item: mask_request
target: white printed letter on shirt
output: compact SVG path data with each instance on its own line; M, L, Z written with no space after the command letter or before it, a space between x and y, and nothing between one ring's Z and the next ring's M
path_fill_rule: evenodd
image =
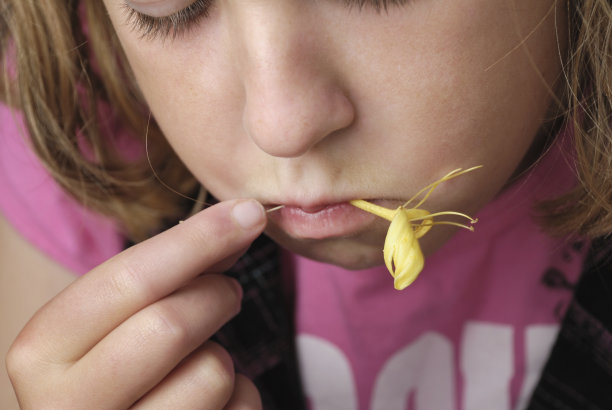
M297 335L297 346L305 393L309 400L313 410L358 410L357 394L351 368L348 360L340 349L328 341L309 335Z
M465 325L461 351L461 370L465 379L464 392L464 408L468 410L485 409L508 410L510 406L510 382L514 369L513 340L513 330L511 326L473 322L469 322Z
M441 335L434 333L426 333L417 340L391 357L380 372L375 385L371 406L371 410L403 410L407 408L407 403L412 390L415 394L415 406L416 410L441 409L454 409L455 394L453 372L453 356L452 343ZM406 369L417 370L407 372Z

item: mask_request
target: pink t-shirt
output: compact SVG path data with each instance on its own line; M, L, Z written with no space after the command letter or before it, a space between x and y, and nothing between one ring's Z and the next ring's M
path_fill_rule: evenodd
M63 191L42 166L29 147L27 135L21 114L0 103L0 212L5 219L30 242L54 260L65 266L76 274L83 274L121 250L123 246L123 241L114 223L107 219L85 209Z
M542 198L569 185L573 179L559 151L559 142L538 166L480 212L474 233L461 231L425 262L425 267L419 278L403 291L394 290L392 279L385 267L356 271L350 271L298 257L293 257L297 293L296 308L297 343L303 380L310 408L316 410L506 410L523 408L537 380L556 335L564 308L571 298L570 283L575 283L579 275L585 252L568 241L552 239L541 231L530 216L534 199ZM543 284L544 279L566 286L549 287Z

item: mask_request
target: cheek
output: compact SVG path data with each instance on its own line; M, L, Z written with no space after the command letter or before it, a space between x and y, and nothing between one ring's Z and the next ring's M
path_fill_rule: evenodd
M242 134L240 106L234 103L243 99L242 91L235 80L234 68L228 63L229 59L220 57L223 53L225 45L215 19L211 19L204 27L195 31L192 38L187 38L183 41L153 42L144 41L130 31L123 28L118 29L119 36L135 77L153 115L172 147L196 176L215 175L221 186L233 179L234 164L249 160L241 157L237 136Z
M398 80L388 91L390 96L398 95L394 118L404 118L396 123L397 132L401 136L401 129L409 131L399 149L388 152L394 164L405 162L408 169L427 169L432 163L455 164L462 167L484 164L500 182L512 172L527 150L546 116L547 109L553 100L551 91L560 72L560 65L556 55L555 16L549 13L550 3L546 1L533 2L534 11L524 20L518 21L509 10L498 11L501 2L474 2L469 8L454 2L434 26L441 28L436 36L415 36L411 39L405 38L404 47L411 51L403 54L400 47L394 46L395 55L401 55L403 60L389 61L391 67L403 67L395 73ZM419 164L407 164L405 158L416 159ZM423 32L432 32L422 27Z
M204 122L210 118L219 118L219 113L225 111L221 101L215 100L214 96L219 94L218 90L223 90L228 94L233 93L226 79L231 76L232 68L228 63L225 39L219 19L212 15L202 24L174 39L171 34L167 39L153 39L141 38L140 33L127 26L118 6L109 7L109 14L136 80L153 114L164 129L175 130L181 134L190 129L190 121Z
M437 209L460 209L471 214L497 194L518 167L546 118L549 107L554 100L552 91L561 72L556 50L563 50L564 44L558 45L555 27L564 17L548 14L550 1L535 1L527 19L517 21L509 10L497 11L500 2L490 1L491 5L482 4L474 5L461 12L460 7L470 2L453 2L447 15L439 14L440 21L430 23L439 29L436 36L418 35L419 31L411 32L412 36L394 37L396 42L383 43L381 50L390 50L393 58L368 46L375 53L366 57L371 61L380 61L395 69L385 87L371 87L366 97L371 102L371 134L378 132L377 125L384 124L393 143L373 145L369 151L370 165L391 179L396 187L411 184L417 189L422 185L411 181L432 181L454 168L464 168L482 164L485 168L466 177L470 183L462 186L461 192L450 189L453 184L441 186L430 204ZM420 32L432 34L430 30L421 24ZM445 197L446 205L439 205L436 200ZM396 45L398 37L402 45Z

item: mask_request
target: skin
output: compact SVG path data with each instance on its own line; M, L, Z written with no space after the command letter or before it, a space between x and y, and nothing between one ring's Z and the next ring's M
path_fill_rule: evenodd
M431 210L455 210L472 213L497 194L520 163L540 127L551 102L550 90L560 71L555 25L566 20L551 11L551 0L515 0L411 1L379 13L371 6L349 8L341 1L216 1L206 17L175 38L144 38L127 20L119 0L104 1L139 84L154 115L175 150L205 187L219 199L253 197L265 204L308 206L361 198L382 200L395 207L412 196L422 187L456 168L483 165L485 170L441 186L428 203ZM381 263L382 242L388 225L382 219L350 235L314 241L287 233L271 219L267 233L288 249L312 258L352 268L362 268ZM188 1L130 1L140 12L161 16L173 5L175 11ZM426 238L423 249L429 254L447 238L451 231L441 229Z
M177 408L192 409L261 410L261 404L258 393L250 381L234 373L231 358L220 346L208 341L212 334L240 310L241 289L234 280L218 273L228 269L243 251L265 228L264 210L258 202L241 200L220 203L157 236L119 254L75 281L37 312L21 332L9 351L5 362L21 409L60 409L83 408L110 409L154 409ZM3 230L1 237L3 245L13 240ZM49 269L44 263L29 268ZM22 263L16 270L24 268Z
M232 280L220 274L263 230L287 248L307 256L356 269L380 263L383 240L388 224L380 219L348 235L317 240L296 236L266 217L257 202L231 199L251 197L266 205L283 204L307 207L359 198L382 200L387 206L397 205L452 169L484 164L484 169L441 185L427 203L429 211L450 210L474 213L504 188L532 147L553 98L550 91L560 74L559 54L566 48L554 31L565 32L563 10L551 13L551 0L413 0L379 14L369 5L360 10L335 0L221 0L214 2L208 16L175 38L144 37L129 22L121 0L103 0L141 88L158 123L181 158L212 194L224 201L146 242L131 248L77 280L36 313L18 337L7 356L8 373L23 408L127 408L133 406L144 408L182 408L257 409L262 405L253 384L234 373L227 352L208 340L215 330L237 313L241 294ZM133 0L127 4L153 16L164 16L189 5L189 0ZM436 228L423 239L424 253L432 253L449 237L450 231ZM238 203L255 205L250 214L243 207L237 219L231 211ZM252 221L245 229L237 221Z

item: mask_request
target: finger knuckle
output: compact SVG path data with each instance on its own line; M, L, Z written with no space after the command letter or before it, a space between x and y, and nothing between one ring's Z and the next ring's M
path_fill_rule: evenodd
M117 267L104 284L100 291L109 295L113 298L147 299L151 297L155 294L154 290L147 287L149 283L146 278L152 268L146 264L147 258L144 258L137 254L136 249L129 249L115 256L114 261Z
M68 408L61 405L62 398L52 394L63 389L64 380L56 364L42 358L40 346L24 337L20 336L13 343L5 355L5 366L9 379L22 408L42 408L51 409Z
M145 341L153 341L157 343L164 343L175 346L181 346L190 343L194 333L191 331L191 327L184 318L175 308L171 303L157 303L149 307L143 314L142 320L143 324L140 328L140 337Z
M20 378L27 369L31 368L30 364L31 358L30 349L17 339L9 349L5 357L5 366L8 374L12 381Z
M21 381L31 380L32 376L36 375L42 371L42 360L39 360L39 352L35 343L22 333L12 344L5 356L5 367L10 378L13 383Z

